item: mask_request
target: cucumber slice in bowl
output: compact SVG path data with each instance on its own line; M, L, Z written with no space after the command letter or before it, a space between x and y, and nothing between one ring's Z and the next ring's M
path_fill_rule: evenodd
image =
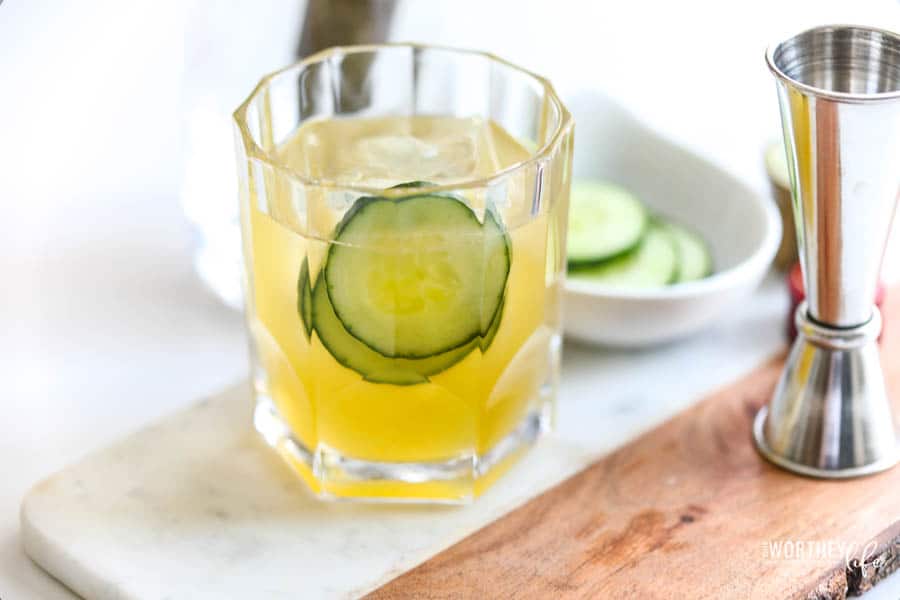
M678 256L678 267L674 282L679 283L698 280L709 276L712 272L712 257L706 241L698 235L682 226L672 223L666 223L665 226L675 245Z
M490 211L486 213L484 226L464 202L452 196L425 194L392 199L377 197L359 198L338 226L334 241L329 248L324 273L324 283L336 317L348 333L384 357L416 359L434 356L468 344L488 331L500 307L510 267L509 240Z
M343 324L334 312L326 287L320 276L312 291L312 312L315 331L320 341L334 359L344 366L358 372L366 381L397 385L412 385L428 382L428 375L433 375L445 370L460 361L476 347L477 339L444 353L421 359L411 359L389 358L375 351L346 331Z
M567 259L570 267L575 268L598 264L633 250L641 241L649 222L648 212L641 202L627 190L613 184L587 181L574 182L571 192L567 246Z
M678 273L678 255L674 240L666 230L665 225L651 223L649 229L638 247L627 254L609 260L599 265L569 270L569 278L587 280L611 286L641 288L663 286L673 281Z

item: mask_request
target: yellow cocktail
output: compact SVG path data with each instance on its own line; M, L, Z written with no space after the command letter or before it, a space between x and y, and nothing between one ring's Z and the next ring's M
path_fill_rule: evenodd
M571 121L547 84L522 71L479 54L401 46L334 50L266 79L236 115L241 136L242 220L245 247L247 316L253 343L257 427L317 493L328 496L460 501L474 497L549 425L558 375L559 309L571 150ZM482 61L510 78L507 85L534 101L532 121L507 115L411 110L404 114L371 109L381 95L377 86L355 102L370 109L344 116L333 110L303 118L303 82L323 77L317 69L341 55L344 63L367 56L373 71L387 63L399 70L433 52L433 61ZM279 136L277 111L278 84L299 95L300 113Z

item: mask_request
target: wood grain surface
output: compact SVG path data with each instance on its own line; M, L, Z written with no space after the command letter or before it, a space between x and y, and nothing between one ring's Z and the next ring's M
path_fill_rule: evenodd
M751 421L758 408L769 399L784 360L778 357L508 514L371 593L371 598L750 598L759 599L790 598L833 599L861 593L900 566L900 467L883 474L847 481L822 481L791 475L766 463L755 451L751 438ZM900 288L888 293L882 359L897 414L900 395ZM685 377L702 377L702 373L685 373Z

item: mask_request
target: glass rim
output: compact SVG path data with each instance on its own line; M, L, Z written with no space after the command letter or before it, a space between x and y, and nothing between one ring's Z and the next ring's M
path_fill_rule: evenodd
M252 102L278 77L293 70L301 70L310 65L322 62L334 56L344 56L353 54L374 53L381 49L392 48L405 48L442 51L459 54L482 57L510 68L530 78L542 87L547 99L558 111L559 121L545 143L529 154L528 158L510 165L487 176L450 183L417 188L416 192L447 192L490 187L514 173L546 159L559 145L573 126L574 120L548 79L489 52L454 47L413 42L390 42L373 44L334 46L312 54L299 61L264 75L248 96L231 115L241 137L247 158L255 158L280 171L304 185L317 188L356 192L361 194L388 197L401 197L410 195L410 189L398 188L387 189L357 184L346 184L307 176L274 160L272 153L262 149L250 132L247 122L247 112Z
M768 67L772 74L781 82L801 92L805 95L842 102L858 104L875 103L900 99L900 89L883 92L870 93L860 92L842 92L807 84L788 74L778 65L781 50L789 43L803 36L828 32L847 31L858 31L875 34L885 38L891 38L895 41L900 41L900 34L882 28L863 25L843 24L832 24L807 28L784 39L770 44L766 49L765 58Z

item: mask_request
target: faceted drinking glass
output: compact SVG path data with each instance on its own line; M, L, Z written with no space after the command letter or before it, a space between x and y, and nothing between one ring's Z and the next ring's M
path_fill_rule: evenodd
M244 286L256 407L253 422L263 436L319 496L463 503L477 496L551 426L560 361L560 311L574 122L547 80L485 53L410 44L332 48L264 78L235 114L245 277Z

